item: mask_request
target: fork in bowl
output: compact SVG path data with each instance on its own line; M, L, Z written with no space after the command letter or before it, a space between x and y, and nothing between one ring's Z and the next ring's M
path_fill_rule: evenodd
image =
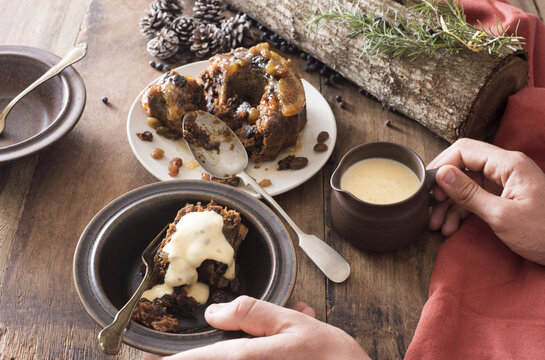
M168 228L168 224L161 231L149 244L144 250L141 255L142 261L145 266L145 274L142 281L130 299L117 313L112 323L104 328L98 335L99 347L105 354L114 355L118 353L121 345L122 334L129 322L133 311L138 301L148 286L151 279L151 269L154 263L154 256L160 244L163 235Z

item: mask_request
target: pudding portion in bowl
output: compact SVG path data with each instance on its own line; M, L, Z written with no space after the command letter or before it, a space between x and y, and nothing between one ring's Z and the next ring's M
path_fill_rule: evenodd
M162 241L155 256L152 274L151 287L145 291L133 312L132 318L146 326L158 331L167 332L180 332L180 320L191 316L202 305L213 302L224 302L239 292L238 268L236 262L236 254L249 229L241 222L241 216L237 211L228 209L211 202L205 206L200 203L187 205L179 210L174 222L170 224L165 237Z

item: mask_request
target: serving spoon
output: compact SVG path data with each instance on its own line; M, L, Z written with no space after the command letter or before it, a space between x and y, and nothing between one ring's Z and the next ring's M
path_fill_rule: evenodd
M183 121L184 133L184 138L196 160L207 172L220 179L226 179L236 175L246 184L263 197L285 220L297 234L300 247L325 275L329 279L334 282L339 283L347 279L350 273L350 267L347 261L337 252L318 237L303 232L274 199L251 177L244 171L248 165L248 156L243 145L234 132L223 122L213 115L203 111L194 111L186 114Z
M6 118L8 114L18 101L38 86L58 74L68 66L75 63L80 60L86 55L87 47L87 43L82 43L71 48L67 54L56 64L19 94L4 108L0 114L0 135L4 131Z

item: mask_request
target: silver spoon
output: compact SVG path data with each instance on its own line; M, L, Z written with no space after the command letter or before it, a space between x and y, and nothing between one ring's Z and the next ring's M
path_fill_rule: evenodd
M299 246L327 277L331 281L339 283L347 279L350 273L350 267L347 261L337 252L318 237L304 233L280 206L256 181L245 172L248 162L248 158L245 148L238 138L229 127L215 116L203 111L186 113L183 120L184 136L191 152L202 167L215 177L224 179L229 178L234 174L270 203L294 230L299 239ZM205 132L209 137L206 146L201 146L198 141L193 141L187 133L191 133L195 128L200 132ZM218 150L213 149L216 145L218 146Z
M73 47L60 62L53 66L46 72L18 95L4 108L0 114L0 134L4 131L6 118L8 114L17 102L35 88L59 73L68 66L80 60L86 55L87 47L87 43L82 43Z

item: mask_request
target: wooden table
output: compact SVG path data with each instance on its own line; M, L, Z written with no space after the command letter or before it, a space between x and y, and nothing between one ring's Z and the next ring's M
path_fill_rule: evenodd
M72 258L78 238L88 222L108 202L136 187L157 181L138 162L130 150L125 131L125 121L131 102L142 87L159 74L148 65L149 57L145 51L145 40L138 31L137 23L149 1L97 0L62 0L48 1L22 0L0 2L0 43L34 46L62 55L76 42L86 41L89 46L88 56L76 67L84 79L87 89L87 106L79 123L68 135L41 153L0 166L0 359L86 359L105 358L98 349L96 339L99 328L86 313L77 296L72 279ZM415 122L386 110L377 102L361 96L349 83L327 87L318 73L303 73L303 60L294 58L295 66L329 101L337 119L338 135L335 151L326 166L310 180L296 189L276 198L303 230L323 238L347 258L352 268L350 279L341 285L329 282L299 250L298 277L291 301L304 300L317 310L318 318L344 329L359 341L373 359L398 359L403 357L414 333L428 290L429 281L437 248L443 238L437 233L427 233L418 241L404 249L384 254L359 251L343 240L331 226L329 213L330 175L343 154L357 144L379 140L392 141L409 146L428 162L448 144ZM539 16L545 9L545 0L515 0L516 5ZM139 359L143 353L124 345L118 359ZM348 106L340 109L333 98L340 94ZM109 97L110 105L106 106L100 101L103 96ZM388 119L394 126L383 126Z

